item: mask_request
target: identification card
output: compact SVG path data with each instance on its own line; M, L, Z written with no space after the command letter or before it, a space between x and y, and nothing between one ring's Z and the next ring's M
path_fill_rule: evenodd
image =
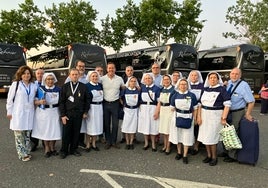
M69 96L68 100L71 102L74 102L74 97L73 96Z

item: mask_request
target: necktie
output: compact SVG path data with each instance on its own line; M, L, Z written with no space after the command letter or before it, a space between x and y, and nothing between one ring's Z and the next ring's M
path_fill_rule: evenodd
M233 85L232 83L227 91L230 95L231 92L233 87Z

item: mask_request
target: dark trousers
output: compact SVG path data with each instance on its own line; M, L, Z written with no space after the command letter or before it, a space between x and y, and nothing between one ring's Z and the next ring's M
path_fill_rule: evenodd
M118 127L119 121L118 116L119 106L119 102L118 100L114 102L104 102L103 105L104 123L105 136L107 144L116 144L117 140ZM111 125L111 120L112 122L112 128Z
M35 147L37 147L39 143L39 139L32 137L31 133L32 135L32 133L31 131L30 138L30 139L33 145L32 144L32 148Z
M261 108L260 113L266 114L268 111L268 99L261 99Z
M69 119L66 124L67 125L63 125L62 140L62 145L61 152L66 153L64 154L73 153L78 147L79 137L82 121L82 114L78 114L76 115L68 116Z

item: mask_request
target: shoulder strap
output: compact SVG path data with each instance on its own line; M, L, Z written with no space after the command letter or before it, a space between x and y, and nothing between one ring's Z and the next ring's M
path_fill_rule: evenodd
M18 80L16 84L15 93L13 98L13 102L14 102L18 88L19 82Z
M241 79L234 88L230 94L231 97L232 95L238 86L242 81Z

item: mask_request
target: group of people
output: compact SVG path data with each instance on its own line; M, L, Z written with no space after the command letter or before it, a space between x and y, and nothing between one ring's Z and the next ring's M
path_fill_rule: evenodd
M159 134L163 136L163 146L159 151L167 155L171 154L171 143L177 145L176 161L182 158L183 164L188 164L188 155L190 148L193 155L198 153L200 141L206 146L207 155L203 162L213 166L217 165L217 144L221 144L219 132L227 122L234 124L237 130L241 119L244 115L248 120L252 120L251 112L254 106L254 99L249 86L246 82L241 80L241 71L235 67L231 72L227 86L223 84L220 75L216 72L209 72L204 83L200 73L197 69L190 72L188 78L184 78L180 72L176 71L171 75L160 75L160 66L157 62L152 65L152 73L145 73L140 80L133 75L134 69L130 66L126 67L125 79L115 74L116 70L114 63L107 63L107 72L104 76L102 67L96 67L96 69L85 74L85 63L79 59L76 64L76 68L72 68L64 85L60 88L55 85L57 78L51 71L45 73L41 70L36 70L36 82L34 82L33 72L28 66L23 66L17 71L15 80L10 87L7 100L7 116L10 120L10 128L14 131L16 147L19 159L28 162L31 158L30 151L35 149L38 144L38 139L43 140L45 151L45 157L59 154L62 159L66 158L70 154L77 156L82 155L78 150L79 143L83 143L86 151L94 150L100 151L96 144L97 137L105 137L106 143L104 148L109 149L113 147L119 149L120 147L117 143L117 135L119 127L119 119L118 114L122 106L124 113L121 130L126 140L126 149L134 149L134 140L137 132L144 135L144 143L143 150L148 150L151 142L152 153L157 151L157 141ZM224 150L226 163L235 161L235 151L228 151ZM62 140L62 145L59 153L55 149L56 140ZM40 89L44 96L39 97ZM231 113L232 119L226 120Z

